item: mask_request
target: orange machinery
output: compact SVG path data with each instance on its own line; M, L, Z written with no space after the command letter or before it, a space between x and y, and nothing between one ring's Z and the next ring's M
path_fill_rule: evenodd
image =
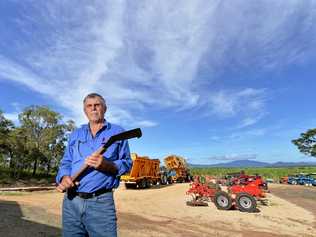
M174 182L186 182L191 181L191 177L190 175L188 166L184 158L176 155L170 155L164 158L165 167L166 166L168 170L172 170L175 171L175 175L172 178Z
M125 174L126 175L121 176L121 180L125 182L125 186L128 188L133 188L131 187L140 188L148 188L152 185L154 185L160 182L160 163L159 159L150 159L149 157L145 156L139 156L135 153L131 153L131 157L133 161L133 165L129 173Z

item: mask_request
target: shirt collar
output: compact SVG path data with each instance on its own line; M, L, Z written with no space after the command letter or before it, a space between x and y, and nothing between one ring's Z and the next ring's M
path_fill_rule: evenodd
M110 123L108 122L104 119L104 122L103 127L96 133L98 134L106 129L109 129L110 127ZM87 135L88 133L91 138L92 136L90 128L89 123L82 125L82 127L86 132Z

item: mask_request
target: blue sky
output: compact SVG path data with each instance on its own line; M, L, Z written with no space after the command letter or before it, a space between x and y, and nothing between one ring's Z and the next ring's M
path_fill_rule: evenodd
M170 153L185 156L192 163L209 164L244 159L270 162L281 161L312 161L313 159L299 153L290 141L309 128L315 128L316 50L316 1L237 1L141 1L26 1L9 0L0 2L0 109L4 111L6 117L15 120L24 107L31 105L46 105L64 115L64 120L73 119L78 125L85 122L82 106L82 99L87 93L98 92L106 98L108 106L107 119L128 129L141 126L144 135L140 140L130 141L131 151L154 158L162 158Z

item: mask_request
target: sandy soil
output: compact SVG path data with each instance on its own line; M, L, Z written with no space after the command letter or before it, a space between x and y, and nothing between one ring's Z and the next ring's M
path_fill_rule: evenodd
M313 204L313 208L295 205L293 199L289 198L293 203L280 198L282 193L298 193L295 189L291 191L285 191L287 186L272 185L271 189L280 197L269 193L270 206L259 206L260 212L256 213L243 213L236 210L228 211L220 211L215 208L214 204L210 203L209 207L190 207L185 204L186 198L185 193L188 188L188 184L177 184L158 189L138 190L126 190L123 185L115 192L116 205L118 213L119 235L123 237L146 236L193 236L257 236L261 237L276 236L316 236L316 229L314 215L316 215L316 204ZM0 236L39 236L60 236L60 214L63 195L55 192L36 192L13 195L0 195ZM306 191L310 197L314 195ZM283 196L287 199L290 194Z
M316 188L314 187L309 187L294 185L272 185L270 188L271 192L275 195L279 197L289 201L311 212L316 216L316 206L315 202L316 194ZM316 229L316 218L314 222L314 226Z

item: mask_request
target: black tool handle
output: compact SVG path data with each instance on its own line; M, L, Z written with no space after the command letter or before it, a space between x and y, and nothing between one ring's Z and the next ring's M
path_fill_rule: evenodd
M115 142L118 141L125 140L137 137L138 138L140 138L142 136L142 132L140 128L136 128L136 129L129 130L112 136L109 138L107 142L96 151L93 154L97 155L104 154L107 149ZM78 179L89 167L88 165L84 164L77 173L72 176L71 178L73 182L77 181Z

